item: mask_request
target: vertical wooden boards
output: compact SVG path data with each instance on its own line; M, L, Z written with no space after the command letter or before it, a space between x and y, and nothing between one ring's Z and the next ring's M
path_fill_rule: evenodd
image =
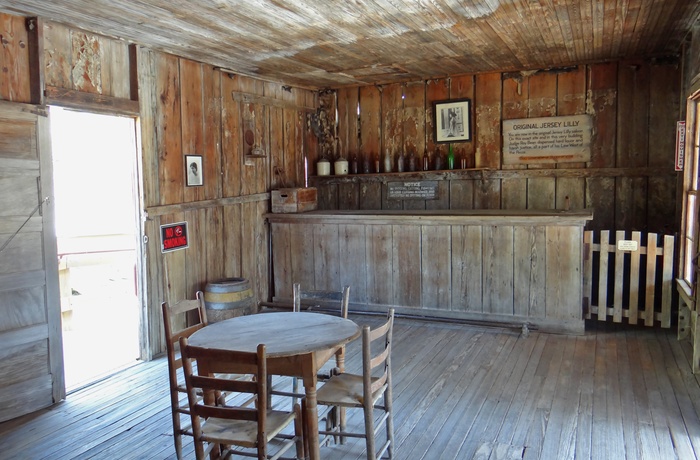
M270 223L272 244L272 252L275 263L273 265L273 281L275 290L274 294L276 297L289 298L293 297L293 286L294 282L291 269L293 265L291 251L291 225L286 223Z
M481 74L476 76L476 89L474 105L475 119L474 123L475 143L475 167L492 168L499 169L501 165L501 133L500 128L502 99L501 94L501 74L497 73Z
M420 277L421 264L422 257L431 257L431 254L422 253L421 230L418 226L392 226L392 267L393 271L392 282L394 290L392 303L395 305L420 308L422 301L421 295L422 283L416 282Z
M381 101L382 97L378 87L371 86L364 86L359 89L360 123L360 148L364 161L368 156L372 172L377 172L374 162L379 162L382 151L381 138L382 114ZM378 183L361 184L360 195L360 209L381 209L381 185Z
M616 163L616 167L636 167L648 165L649 145L649 108L650 64L640 61L620 62L618 76L618 121ZM617 180L616 189L616 218L615 227L635 229L645 228L647 208L647 178L631 177L622 177Z
M270 189L274 190L291 186L286 184L285 157L285 140L286 136L285 132L284 111L283 107L270 106L268 110L269 116L269 176ZM276 83L264 82L264 91L266 96L281 99L284 92L281 84Z
M309 236L313 235L313 225L307 224L303 225L291 225L290 230L290 244L293 263L291 267L291 271L292 283L297 282L306 286L315 286L314 253L314 240Z
M72 88L71 69L71 45L70 30L66 27L60 24L46 21L44 24L44 50L46 67L45 72L45 84L48 86L53 86L61 88Z
M550 117L556 115L557 78L556 74L550 73L539 73L529 78L529 100L528 117ZM556 182L555 178L549 177L544 177L540 178L528 178L528 201L527 205L528 209L554 209L556 204L555 196ZM553 167L551 165L528 165L528 169L544 169Z
M132 63L129 57L129 46L126 42L92 34L58 24L45 22L43 32L44 38L45 84L50 87L122 99L132 99Z
M426 85L425 116L425 132L426 138L425 147L430 159L429 169L432 170L436 151L439 145L435 143L434 135L435 131L435 116L433 112L433 101L444 100L449 99L449 81L445 79L437 79L435 80L427 80Z
M382 138L381 162L382 172L397 172L397 163L398 157L402 154L403 144L403 86L400 84L391 84L382 87L381 92L382 116L382 127L381 132ZM386 185L382 185L382 209L402 209L402 200L387 200L388 193ZM385 168L389 166L388 170Z
M338 225L334 224L320 224L313 227L313 240L314 244L313 249L315 279L314 288L322 290L338 290L342 288L337 282L339 278L341 260L339 257L339 235Z
M359 154L360 145L358 136L359 132L359 119L358 115L359 97L360 93L358 88L341 88L337 90L337 100L338 124L339 128L338 135L341 147L341 152L347 160L351 160L353 155Z
M483 226L483 237L483 308L484 312L508 315L513 315L514 310L513 287L514 268L513 264L514 244L513 236L514 228L510 226Z
M325 216L303 215L268 215L273 228L273 254L277 296L283 295L281 289L293 281L307 279L306 283L325 290L348 284L355 292L354 307L362 311L378 312L394 306L399 312L441 318L452 318L491 321L524 322L568 332L581 332L583 327L581 305L583 278L582 225L558 225L554 222L505 224L500 220L492 222L486 217L445 222L428 219L398 218L374 214L349 217L344 214L330 214Z
M221 76L222 112L221 118L222 128L222 157L221 161L223 186L223 197L236 197L241 195L243 179L243 160L244 150L243 129L241 121L241 104L232 97L234 92L239 91L239 81L241 77L225 73Z
M365 246L367 227L361 224L356 225L339 225L338 229L339 247L339 259L340 263L339 272L339 277L343 286L348 285L351 287L350 292L350 302L366 304L368 300L367 297L367 283L366 270L367 264Z
M182 154L180 90L180 81L178 59L169 55L158 53L155 57L155 67L156 75L155 88L157 103L155 116L156 138L159 140L156 151L151 153L156 155L158 159L158 174L160 202L161 205L184 202L184 192L185 172Z
M367 241L366 245L367 257L367 299L369 304L390 304L393 298L393 286L391 282L393 278L393 258L391 254L393 246L393 242L392 227L387 225L371 225L367 227Z
M129 75L132 69L130 69L129 46L128 42L100 37L100 43L102 51L101 79L102 83L103 94L110 95L116 98L131 99L131 83Z
M403 123L402 134L403 132L403 148L408 160L408 156L413 152L416 162L416 170L422 170L422 164L421 157L425 149L426 143L426 97L425 93L426 89L424 82L414 82L406 84L404 88L403 113L402 119Z
M30 63L29 58L28 35L25 25L25 18L17 16L0 13L0 34L2 38L2 45L0 49L0 69L4 69L3 76L0 80L0 100L31 103L31 94L30 79L25 77L29 74Z
M587 112L591 114L593 122L591 161L587 167L595 168L616 167L615 160L618 104L617 99L617 63L605 63L589 65L589 96ZM587 228L598 230L611 229L615 228L615 178L586 178L586 207L595 209L594 219Z
M209 65L202 65L202 110L203 138L200 147L204 157L203 169L204 173L204 195L206 199L214 199L222 196L221 151L221 135L222 131L221 108L221 83L222 73Z
M638 319L639 291L640 256L640 251L635 251L630 254L630 279L629 288L630 292L629 299L629 311L628 320L629 324L637 324ZM640 248L641 246L641 232L632 232L632 241L635 241Z
M461 160L464 159L466 168L473 168L475 164L474 141L475 130L473 125L474 117L473 111L474 106L473 104L475 92L475 76L471 75L452 77L450 80L450 99L458 99L467 98L473 101L471 107L472 111L469 115L472 124L471 128L472 138L471 142L464 142L453 144L455 155L455 169L461 168Z
M264 158L249 158L244 161L242 171L242 184L241 195L248 195L267 191L269 179L269 107L255 101L243 100L241 104L241 118L242 136L247 140L243 142L243 155L251 155L253 148L260 148ZM264 82L247 77L239 77L239 90L244 93L252 95L264 95ZM249 145L247 141L252 138L253 142Z
M408 170L408 162L412 155L415 162L415 171L421 171L423 167L422 157L426 148L426 130L428 125L426 122L426 86L424 82L407 83L404 88L403 127L403 146L406 157L406 170ZM422 200L403 200L403 209L425 209L427 203Z
M483 284L482 263L483 254L482 243L482 226L453 226L451 238L452 244L452 269L451 309L457 311L470 311L479 312L483 310L482 288Z
M202 105L203 101L202 92L203 87L202 74L202 64L180 58L179 65L181 96L180 100L182 149L184 163L184 155L202 155L202 167L203 183L206 187L210 181L219 181L216 176L210 177L206 173L209 161L204 155L203 147L204 137L203 109ZM204 186L184 186L184 202L200 201L205 199ZM183 165L184 170L187 171L187 165Z
M0 355L0 421L5 421L48 406L65 397L58 276L56 237L54 228L53 171L48 120L24 104L6 103L0 107L0 132L3 138L0 142L0 246L4 246L0 259L0 340L4 345Z
M528 112L529 77L518 76L514 78L504 78L502 82L503 90L503 98L502 119L507 120L512 119L527 118ZM508 178L501 181L501 207L504 209L527 209L527 178ZM526 169L526 165L502 165L503 169Z
M207 250L208 241L206 215L205 209L199 209L195 210L189 210L184 212L184 219L188 224L188 234L189 247L182 251L185 257L186 281L185 298L198 290L204 290L207 280L206 267L208 255Z
M557 116L586 114L586 66L578 66L574 71L557 74ZM585 180L581 178L556 178L556 186L555 209L562 209L581 209L585 208ZM586 168L585 163L559 163L556 168Z
M547 227L546 232L547 247L546 262L546 274L547 278L545 298L547 303L546 310L546 317L566 321L579 320L582 316L581 306L582 292L582 256L580 243L583 237L581 227Z
M136 54L139 94L140 127L141 149L143 153L141 164L143 199L144 208L160 204L160 193L159 182L155 180L145 180L145 178L152 178L158 176L159 155L153 154L158 151L159 140L156 119L158 111L158 97L155 90L156 74L156 66L155 53L140 47L135 50ZM158 233L151 234L146 232L149 239L158 237Z
M546 257L547 241L544 227L534 226L530 227L514 227L514 314L525 316L543 317L546 313L546 303L545 292L547 278L546 263Z
M452 287L451 262L452 258L451 245L451 231L449 226L433 226L423 225L421 229L421 291L423 308L432 309L447 310L451 309L451 291Z
M650 79L650 103L651 109L649 115L649 152L648 165L662 169L670 169L670 165L674 163L675 143L674 120L679 119L680 105L678 96L680 81L676 64L652 64ZM653 232L673 234L680 225L676 210L671 204L677 202L676 191L676 178L672 176L660 177L648 177L647 230Z

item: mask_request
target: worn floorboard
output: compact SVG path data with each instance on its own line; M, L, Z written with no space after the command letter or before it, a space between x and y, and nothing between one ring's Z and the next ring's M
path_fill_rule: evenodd
M393 358L396 458L410 460L463 459L659 459L700 460L700 379L689 370L689 344L676 341L674 331L591 323L584 336L566 336L531 332L526 338L517 330L397 318L394 339ZM52 408L0 424L0 459L174 459L169 406L166 361L160 359L129 368L96 384L77 391ZM322 457L335 460L357 460L365 457L364 440L348 439L346 444L321 447ZM347 370L358 372L361 364L359 341L348 345ZM363 429L360 411L348 411L348 428ZM380 317L353 316L359 324L378 324ZM193 458L191 442L185 437L186 458ZM275 405L289 404L286 400L277 399Z

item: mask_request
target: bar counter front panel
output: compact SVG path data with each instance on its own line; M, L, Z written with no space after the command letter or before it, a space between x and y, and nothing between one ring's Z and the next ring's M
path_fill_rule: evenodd
M533 211L475 210L471 211L379 211L318 211L296 214L265 214L271 229L275 301L291 301L293 283L298 282L308 289L339 289L346 284L351 287L351 311L385 312L391 306L399 313L419 316L493 323L516 326L524 324L551 332L582 334L584 330L582 303L583 226L592 218L592 211Z

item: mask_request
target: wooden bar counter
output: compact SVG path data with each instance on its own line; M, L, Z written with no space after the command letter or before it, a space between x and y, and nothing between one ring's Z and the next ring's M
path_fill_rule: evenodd
M271 229L275 301L288 301L292 296L292 284L297 282L310 289L338 289L345 285L351 285L351 310L385 312L388 307L395 307L398 313L447 319L477 321L520 326L524 324L546 331L579 334L584 332L582 305L583 226L593 217L592 211L475 210L471 211L318 211L296 214L265 214Z

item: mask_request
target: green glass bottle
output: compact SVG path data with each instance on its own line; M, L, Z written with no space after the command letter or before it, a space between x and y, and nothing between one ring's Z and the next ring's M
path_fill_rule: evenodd
M454 165L455 159L453 151L453 147L450 143L447 159L447 169L451 170L454 169Z

